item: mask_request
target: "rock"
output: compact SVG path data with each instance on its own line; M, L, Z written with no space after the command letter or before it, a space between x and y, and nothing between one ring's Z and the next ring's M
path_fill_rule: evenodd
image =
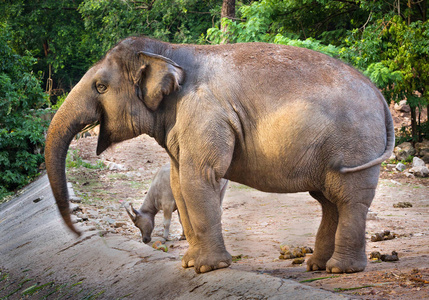
M125 222L118 221L114 223L114 227L116 228L120 228L128 224Z
M417 157L415 157L413 158L412 167L426 167L426 166L425 162L421 159Z
M379 219L377 215L379 214L375 212L374 212L369 209L367 215L367 220L377 220Z
M396 166L396 170L400 171L401 172L405 170L406 166L402 163L398 163Z
M78 204L74 203L70 203L70 211L73 212L78 211L80 208Z
M411 173L407 172L404 173L404 174L407 178L411 178L411 179L416 177Z
M416 143L415 145L416 151L418 156L422 158L422 159L425 163L429 163L429 140L424 139L421 143Z
M414 174L417 177L428 177L429 175L429 169L425 166L423 167L414 167L410 169L409 168L409 172Z
M106 216L103 220L107 222L109 225L113 225L116 221L111 218Z
M398 103L395 103L394 108L397 111L408 113L411 111L409 105L407 105L407 100L402 100Z
M107 167L110 171L116 170L121 171L126 171L127 169L124 165L120 164L117 164L113 162L106 161L105 163Z
M416 150L413 148L412 144L408 142L405 142L399 145L394 148L394 152L398 160L404 160L408 159L409 156L413 156L416 154Z

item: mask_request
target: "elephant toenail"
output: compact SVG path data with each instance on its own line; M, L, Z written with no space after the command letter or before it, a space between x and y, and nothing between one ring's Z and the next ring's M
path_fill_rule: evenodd
M188 267L194 267L195 260L194 262L194 260L190 260L188 263Z
M202 266L199 271L201 272L199 273L205 273L211 271L211 268L208 266Z

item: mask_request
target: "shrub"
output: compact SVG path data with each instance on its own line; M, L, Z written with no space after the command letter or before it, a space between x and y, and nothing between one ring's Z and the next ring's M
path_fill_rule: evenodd
M6 24L0 22L0 200L17 189L25 185L38 174L38 168L44 160L43 153L45 139L44 134L48 124L40 118L42 112L41 108L47 105L48 98L41 88L39 79L31 71L31 66L35 63L35 59L28 53L23 56L18 55L10 46L11 34Z

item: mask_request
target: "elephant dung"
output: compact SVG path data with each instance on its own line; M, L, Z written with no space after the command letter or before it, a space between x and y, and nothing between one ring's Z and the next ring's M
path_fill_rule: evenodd
M408 208L414 206L409 202L399 202L395 204L393 204L394 209L395 208Z
M300 257L302 258L295 258L292 262L292 264L300 264L304 263L305 259L306 258Z
M280 248L280 254L279 259L291 259L304 257L307 253L313 253L313 249L310 247L305 246L303 247L298 247L285 245L281 245Z
M388 240L394 239L397 235L393 233L392 234L389 230L385 230L385 231L377 233L371 236L371 242L374 242Z
M370 260L377 262L382 261L388 262L397 261L399 260L398 254L396 251L392 251L392 253L391 255L385 254L381 254L381 253L377 251L374 251L370 253Z

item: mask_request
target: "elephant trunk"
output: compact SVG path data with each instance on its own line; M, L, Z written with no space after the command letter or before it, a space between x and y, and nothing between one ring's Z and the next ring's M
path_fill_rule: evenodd
M76 229L71 220L70 214L69 199L65 170L66 157L69 146L74 136L82 130L86 125L94 123L99 119L96 104L83 100L83 98L74 96L80 94L72 91L55 115L49 127L45 147L45 157L47 173L50 183L58 208L63 219L69 229L78 235L81 233Z

